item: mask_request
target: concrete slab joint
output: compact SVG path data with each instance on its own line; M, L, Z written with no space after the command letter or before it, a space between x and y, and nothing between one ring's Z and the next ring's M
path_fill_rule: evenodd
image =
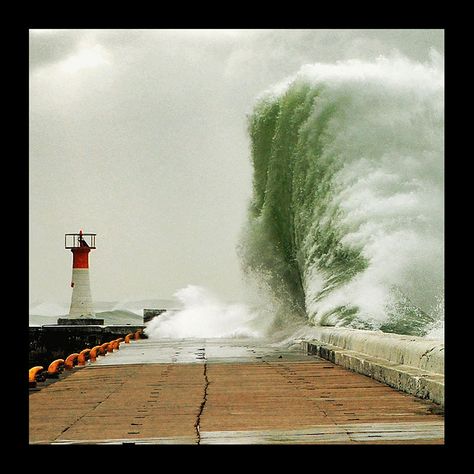
M444 407L444 344L435 340L430 340L419 337L343 328L335 328L321 327L314 330L314 339L302 341L303 350L308 354L313 354L349 369L385 383L397 389L424 399L428 399Z
M203 398L200 405L195 424L196 433L197 437L197 444L201 444L201 418L207 401L208 391L209 382L207 374L207 370L208 366L207 363L204 363L204 370L203 374L204 378L204 389Z

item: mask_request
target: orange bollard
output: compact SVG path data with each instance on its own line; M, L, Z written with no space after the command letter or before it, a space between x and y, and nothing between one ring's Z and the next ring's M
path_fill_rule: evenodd
M136 331L134 335L134 339L137 340L139 340L142 332L142 330L140 329Z
M36 387L37 383L36 379L41 372L42 371L44 370L42 366L36 366L29 369L29 387Z
M110 343L105 343L100 346L102 350L103 355L107 354L108 350L108 344Z
M91 362L95 362L97 357L101 352L102 354L102 350L101 346L94 346L90 351L89 355L89 359Z
M119 350L120 349L119 345L120 347L120 342L118 339L113 341L114 347L115 350Z
M129 342L130 344L130 338L134 336L134 334L132 333L130 333L126 335L125 338L124 342L128 344Z
M79 353L78 360L78 365L80 365L82 366L86 364L86 362L88 354L91 350L92 349L86 348Z
M68 356L65 361L65 367L68 371L69 370L73 369L74 363L74 362L77 358L80 355L77 353L73 353Z
M110 341L107 346L107 351L111 353L113 352L114 348L114 341Z
M64 364L64 360L62 359L56 359L50 364L48 368L47 373L49 376L55 376L59 375L61 366L65 365Z

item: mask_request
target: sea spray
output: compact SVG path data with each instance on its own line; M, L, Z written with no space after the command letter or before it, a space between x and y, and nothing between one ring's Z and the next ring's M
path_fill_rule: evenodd
M202 287L194 285L190 285L177 291L174 296L180 301L182 309L165 312L151 320L147 325L144 331L150 339L166 338L253 338L261 336L263 332L262 321L258 319L258 314L243 304L232 304L224 303L208 290Z
M294 76L260 97L249 120L253 169L253 192L248 221L240 247L244 270L271 292L279 306L273 327L280 328L291 322L302 321L320 325L339 325L425 336L439 322L441 313L435 302L443 299L444 251L444 107L443 96L444 78L441 58L434 52L428 64L416 63L403 58L380 58L373 62L353 61L305 66Z

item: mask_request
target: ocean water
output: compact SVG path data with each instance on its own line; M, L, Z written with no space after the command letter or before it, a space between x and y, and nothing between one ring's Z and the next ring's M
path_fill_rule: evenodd
M253 192L248 218L239 248L244 270L274 302L277 314L273 324L274 331L283 328L291 322L312 325L345 326L429 337L442 337L444 325L444 71L442 58L434 52L430 61L422 64L402 58L390 59L382 57L373 62L355 60L329 64L306 65L292 77L262 94L249 118L249 130L253 170Z
M104 320L104 324L143 324L143 309L148 308L170 308L179 307L179 302L174 300L157 298L155 299L112 301L94 301L94 308L96 317ZM59 317L67 317L69 310L69 303L43 302L33 302L29 308L29 326L37 326L47 324L56 324Z

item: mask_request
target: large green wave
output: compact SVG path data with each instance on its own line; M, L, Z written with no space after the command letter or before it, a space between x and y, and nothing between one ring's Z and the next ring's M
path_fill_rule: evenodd
M374 63L354 62L306 67L277 91L271 91L260 98L249 119L253 173L253 193L241 251L245 271L257 277L262 286L269 289L278 307L274 325L279 328L291 322L302 321L323 325L344 325L408 334L425 335L440 316L440 301L443 291L443 81L441 69L435 65L412 64L405 60L380 60Z

